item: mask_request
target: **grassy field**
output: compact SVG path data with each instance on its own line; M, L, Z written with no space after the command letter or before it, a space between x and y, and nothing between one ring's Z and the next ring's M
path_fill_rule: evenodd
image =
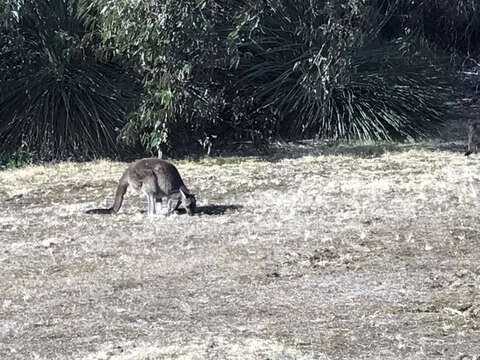
M194 162L175 162L188 188L197 194L199 213L192 217L180 213L166 218L146 215L146 200L130 189L118 215L85 215L86 209L111 205L116 184L127 163L103 161L36 166L0 172L0 359L81 359L86 360L231 359L477 359L480 355L480 225L479 220L480 156L463 157L464 142L431 142L422 144L351 146L294 145L281 147L268 156L209 158ZM6 201L19 193L23 199Z

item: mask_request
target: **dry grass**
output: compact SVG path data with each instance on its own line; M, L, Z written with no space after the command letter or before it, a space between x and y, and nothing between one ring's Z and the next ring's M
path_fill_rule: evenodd
M480 354L480 285L478 198L480 190L480 156L467 158L462 155L463 143L426 143L389 146L330 147L310 145L284 146L269 157L219 158L177 163L188 187L197 194L200 211L196 216L147 217L145 200L130 190L119 215L85 215L86 208L110 205L117 181L127 164L105 161L38 166L0 172L0 267L0 359L82 359L86 360L207 359L405 359L472 358ZM2 201L22 192L21 201Z

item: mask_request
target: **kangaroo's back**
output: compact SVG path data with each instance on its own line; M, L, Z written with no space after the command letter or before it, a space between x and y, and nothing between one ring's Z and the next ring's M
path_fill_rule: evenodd
M134 169L142 169L139 175L146 175L146 173L153 173L156 179L159 190L165 194L168 195L172 193L177 192L181 189L186 189L185 185L176 167L172 164L164 160L153 158L148 158L139 160L135 164Z

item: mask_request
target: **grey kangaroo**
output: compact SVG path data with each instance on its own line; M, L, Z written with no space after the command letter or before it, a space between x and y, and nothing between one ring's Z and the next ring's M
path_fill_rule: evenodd
M153 158L144 158L136 161L130 164L121 177L118 184L113 205L107 209L90 209L85 212L89 214L106 214L117 213L122 205L123 199L129 185L138 191L142 191L147 197L148 205L147 210L149 215L160 214L167 216L181 206L186 210L189 215L193 215L196 207L196 196L188 191L178 171L174 165L164 160Z
M468 128L468 143L467 150L465 154L467 156L473 153L477 153L478 149L478 147L480 144L480 121L476 120L469 123Z

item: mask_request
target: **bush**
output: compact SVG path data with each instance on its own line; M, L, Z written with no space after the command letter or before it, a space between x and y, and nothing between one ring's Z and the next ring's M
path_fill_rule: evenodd
M118 148L116 138L118 131L125 124L127 115L137 99L139 90L135 88L135 79L123 69L112 63L98 61L92 51L82 43L85 30L76 17L77 0L24 0L16 11L8 11L1 33L4 40L0 57L0 80L0 150L4 159L20 147L42 160L71 158L78 159L117 154Z
M438 0L432 1L396 0L375 0L372 5L376 15L377 23L381 24L380 35L385 38L390 39L412 34L420 35L439 48L456 55L478 57L480 53L480 8L477 0Z
M445 64L434 58L414 25L414 19L420 18L417 12L409 12L418 5L410 1L307 1L297 0L235 1L178 0L152 1L110 0L25 0L19 9L16 0L3 1L1 33L2 43L0 86L0 131L2 151L16 149L27 143L27 151L40 158L85 157L115 155L118 150L117 135L130 144L140 143L149 152L158 155L180 155L240 141L250 141L261 146L277 138L393 139L416 138L431 133L442 120L444 99L449 95L452 80ZM400 32L392 25L400 20L405 25ZM135 86L138 77L141 90Z
M360 8L360 3L351 2L350 8L340 2L335 6L330 2L314 2L283 0L270 0L245 15L235 34L239 76L239 97L251 97L256 113L270 120L264 124L267 133L289 139L317 137L326 138L389 140L401 138L415 138L426 135L436 128L442 120L445 97L450 94L452 80L451 75L420 50L413 38L405 38L394 41L381 41L375 37L376 27L367 27L369 10ZM360 23L364 32L359 32Z
M239 141L252 141L258 145L280 137L287 139L315 137L353 139L391 139L423 136L436 128L442 119L444 99L450 89L449 72L444 71L419 48L414 37L393 38L387 41L377 36L387 20L379 18L381 12L363 2L278 0L240 2L236 1L163 1L143 2L98 0L83 2L82 19L90 19L91 28L102 40L102 51L108 56L123 56L143 80L144 96L141 107L122 132L126 140L139 141L150 151L157 154L181 155L200 148L207 149Z
M81 18L90 24L90 31L94 32L102 41L101 50L108 56L118 53L128 65L133 67L142 79L144 94L141 106L123 130L122 135L125 140L133 142L140 141L147 150L158 155L168 154L182 155L202 148L208 151L216 137L227 137L226 124L221 116L225 106L224 92L225 88L225 79L229 77L225 63L225 39L228 33L229 16L223 13L223 7L214 2L181 0L171 1L134 2L126 0L111 1L106 0L83 1Z

